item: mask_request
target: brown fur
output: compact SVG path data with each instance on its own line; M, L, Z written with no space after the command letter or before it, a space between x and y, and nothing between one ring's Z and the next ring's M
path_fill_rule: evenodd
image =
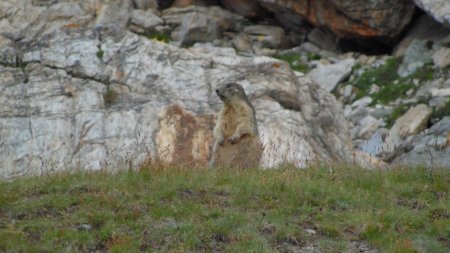
M258 167L262 153L262 149L255 116L255 111L248 99L242 87L238 84L233 83L231 84L222 84L217 87L216 92L224 104L219 114L216 125L213 132L215 140L210 166L213 168L218 167L232 167L243 168Z

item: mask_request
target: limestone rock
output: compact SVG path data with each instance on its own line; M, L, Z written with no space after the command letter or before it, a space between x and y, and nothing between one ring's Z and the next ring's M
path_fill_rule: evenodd
M155 27L159 25L162 25L164 22L160 17L156 15L151 11L136 10L132 10L131 17L131 24L145 29L146 30L150 30Z
M397 148L401 146L403 138L412 134L416 134L425 127L428 120L431 115L432 111L427 105L423 104L418 105L409 109L406 113L397 119L388 134L385 144L383 148L383 152L394 152Z
M250 26L246 26L244 29L244 33L245 33L251 37L252 37L254 41L258 42L263 46L267 45L266 44L272 48L279 48L285 40L285 36L284 29L280 27L276 26L262 25L254 25Z
M372 103L373 99L371 97L367 96L366 96L362 98L357 100L352 103L352 107L356 108L361 107L366 107Z
M241 34L235 36L232 41L233 46L238 50L245 52L252 52L253 50L253 43L251 37L245 34Z
M432 51L427 46L427 40L414 40L406 50L402 63L399 67L397 72L401 77L405 77L414 73L418 69L422 67L427 63L432 62Z
M380 128L382 129L379 129L374 133L372 135L368 140L363 142L361 146L358 148L364 152L372 156L377 156L383 152L383 147L386 139L388 135L389 131L386 129Z
M414 0L415 3L422 9L432 16L433 18L447 26L450 27L450 2L446 0Z
M158 149L158 156L161 160L170 164L177 164L177 160L184 160L185 164L192 167L201 164L202 160L209 156L210 149L210 145L213 141L212 131L214 126L214 119L213 115L195 115L185 109L179 105L174 104L165 108L160 112L159 119L160 126L155 138L156 147L166 147Z
M387 168L388 166L385 162L376 157L372 156L369 154L359 150L355 150L353 153L353 156L356 164L364 168L370 169L374 169Z
M430 99L434 96L439 96L438 92L442 89L450 88L450 78L448 82L447 82L442 78L437 78L439 79L432 80L420 86L419 88L416 92L415 97L419 100L425 101ZM445 94L445 90L444 93L442 94Z
M217 6L211 6L207 7L201 6L189 6L185 8L177 8L175 7L167 9L162 12L162 17L166 24L173 27L177 27L181 25L185 16L193 13L197 13L206 15L208 19L215 21L219 26L223 30L239 30L238 27L240 26L243 19L241 16L232 13Z
M218 39L221 34L221 31L217 23L213 20L208 18L205 14L199 13L190 13L183 18L182 23L177 35L175 36L181 43L181 45L191 45L197 42L210 42L216 39Z
M434 88L430 89L431 96L434 97L450 97L450 88L446 88L440 89L439 89Z
M127 25L130 19L131 7L131 2L124 0L118 0L117 3L113 1L111 2L106 2L105 4L101 5L97 13L96 26L103 27L108 26L112 26L115 28L124 29Z
M158 6L158 1L156 0L132 0L133 4L133 6L137 9L143 10L152 9L156 9Z
M341 107L334 97L305 77L297 77L287 64L283 64L278 60L265 57L246 58L229 53L234 49L200 47L189 50L180 48L125 31L107 28L95 28L59 30L41 38L32 44L15 45L21 53L20 59L26 67L0 67L0 176L5 177L35 174L50 170L75 169L121 169L138 164L150 156L168 163L195 165L206 164L212 143L211 130L214 124L214 116L219 110L221 103L212 90L217 85L224 82L239 82L250 96L268 90L281 90L297 99L301 104L301 111L284 108L276 99L266 96L251 99L256 109L260 133L266 146L263 156L263 166L268 167L287 161L303 167L307 162L331 159L351 161L351 142L346 122ZM107 90L114 90L115 95L109 98Z
M425 132L413 137L410 142L404 144L405 149L409 151L395 158L392 164L412 166L426 166L430 168L439 167L449 168L450 162L450 118L448 115Z
M350 75L353 66L355 62L354 58L349 58L330 65L325 65L321 64L316 68L311 71L308 76L315 82L323 88L328 91L332 91L336 86L338 84Z
M450 33L450 28L444 26L440 23L435 20L431 17L427 15L422 15L413 22L412 26L404 37L396 47L394 52L394 56L398 58L403 57L407 49L414 40L422 40L431 41L435 43L443 41Z
M381 123L380 120L377 119L370 115L368 115L362 119L361 120L358 124L362 127L361 128L358 133L357 137L359 138L366 139L370 137L375 130L379 127Z
M433 59L434 65L440 68L444 68L448 66L450 66L450 48L446 47L442 47L434 53L432 57Z

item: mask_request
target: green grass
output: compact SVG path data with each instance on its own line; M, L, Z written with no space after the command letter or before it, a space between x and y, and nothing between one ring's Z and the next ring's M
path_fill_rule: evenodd
M362 241L384 252L448 252L450 245L450 170L440 169L433 170L400 168L389 171L371 171L348 167L323 167L302 170L290 168L275 170L217 170L179 169L165 170L147 169L137 172L121 172L114 174L103 172L80 172L55 174L50 176L23 178L8 182L0 181L0 252L211 252L215 251L232 252L292 252L312 243L320 248L321 252L343 252L348 246L350 241ZM306 233L306 229L314 229L315 234Z
M293 54L282 54L275 57L276 58L278 59L286 62L289 63L289 64L293 70L298 71L304 73L308 73L310 70L310 68L308 64L302 61L301 56L301 54L291 53Z
M150 32L142 34L144 36L150 39L155 40L162 42L167 43L170 41L170 32L158 32L154 31L156 32Z
M117 92L109 88L108 88L106 92L103 95L104 102L106 106L110 106L114 104L116 101L118 96Z
M409 108L405 105L400 105L395 108L394 109L390 115L386 118L386 127L390 129L394 124L397 119L401 116L405 114Z
M385 64L377 68L369 69L351 83L357 90L356 99L362 98L364 96L368 95L371 85L375 84L379 86L380 90L371 96L373 99L372 106L379 103L384 104L388 104L398 98L405 98L407 90L415 89L415 86L411 83L414 78L421 82L428 81L433 79L434 71L432 64L427 64L409 76L402 78L397 74L397 70L400 63L397 58L391 58L387 60Z
M103 59L104 53L104 51L102 50L100 50L96 52L97 59L98 57L100 60Z

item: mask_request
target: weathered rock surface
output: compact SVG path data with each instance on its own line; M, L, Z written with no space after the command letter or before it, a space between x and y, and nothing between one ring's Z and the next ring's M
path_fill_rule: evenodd
M284 30L280 27L276 26L260 25L254 25L250 26L246 26L243 31L248 35L255 41L259 42L262 46L266 46L266 45L273 48L279 48L285 41L285 34Z
M285 91L302 103L301 111L286 109L271 97L264 96L253 99L261 135L266 146L263 159L263 166L275 166L284 160L302 166L308 161L327 159L351 160L351 141L341 108L333 96L306 78L297 78L286 64L277 60L264 57L246 58L235 55L233 50L210 47L198 47L187 50L156 41L125 31L105 27L95 28L58 29L44 37L40 37L31 44L15 44L20 50L21 67L0 66L0 176L7 177L38 173L43 171L78 168L89 169L120 168L141 162L149 155L168 163L203 165L208 160L212 139L211 130L214 124L214 116L220 108L220 102L212 91L216 84L233 81L239 82L250 96L268 89Z
M444 68L448 66L450 66L450 48L444 47L442 47L442 48L436 51L432 56L434 65L440 68Z
M398 73L400 76L405 77L412 74L418 69L422 67L427 63L431 62L433 53L431 49L427 48L427 40L413 40L409 46L406 50L403 60L402 64L399 66Z
M216 6L205 7L203 6L189 6L185 8L171 8L167 9L162 12L162 17L167 25L175 27L181 25L185 16L194 13L203 14L208 17L208 19L214 20L223 30L230 30L228 29L236 30L241 25L242 17Z
M424 104L420 104L410 109L407 112L396 120L395 123L389 131L386 138L384 146L382 151L386 153L388 157L389 156L398 149L399 149L402 143L402 139L408 136L413 134L417 134L420 130L424 129L425 126L432 112L428 106Z
M177 8L175 7L167 9L162 12L162 17L167 25L175 28L172 34L172 39L179 42L182 45L188 46L198 42L211 42L222 37L223 33L230 30L234 31L241 27L242 17L220 8L216 6L204 7L206 6L189 6L185 8Z
M309 73L309 77L327 91L331 91L335 88L338 83L342 81L350 75L353 66L356 60L349 58L336 63L327 65L319 64L319 66Z
M427 15L422 15L412 22L411 27L403 38L396 47L394 54L395 57L403 57L406 50L414 40L423 40L435 42L441 42L446 39L446 37L450 35L450 28L446 27L431 17Z
M182 45L191 45L197 42L210 42L216 39L218 39L221 34L218 24L213 20L209 19L207 15L200 13L191 13L184 16L182 22L178 35L175 35L174 38L178 38Z
M450 27L450 1L446 0L414 0L414 1L417 5L418 6L429 14L433 17L438 21L449 27Z
M412 166L426 166L431 168L436 167L443 167L447 168L450 164L450 116L444 118L425 132L413 137L407 142L403 144L403 148L409 151L395 158L392 164L398 164Z
M152 11L134 10L131 13L131 18L130 23L146 30L150 30L159 25L162 25L164 22L159 16L155 15Z
M158 6L158 1L156 0L132 0L133 4L133 6L137 9L145 10L150 9L156 9Z
M356 1L340 0L329 1L325 0L309 1L303 0L299 1L285 0L259 0L263 6L270 5L270 9L276 12L285 12L288 10L292 11L304 18L317 27L323 26L328 28L336 34L342 37L396 37L410 21L415 8L414 3L408 0L390 0L366 1L360 0Z

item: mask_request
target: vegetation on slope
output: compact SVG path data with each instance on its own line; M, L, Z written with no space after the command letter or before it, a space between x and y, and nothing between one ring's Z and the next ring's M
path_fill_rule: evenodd
M121 172L114 174L103 172L86 172L64 173L47 176L18 179L10 182L0 182L0 252L188 252L294 252L308 246L326 252L344 252L357 243L384 252L448 252L450 245L450 170L402 169L386 171L371 171L347 167L322 167L303 170L284 168L277 170L228 170L144 169L138 172Z

